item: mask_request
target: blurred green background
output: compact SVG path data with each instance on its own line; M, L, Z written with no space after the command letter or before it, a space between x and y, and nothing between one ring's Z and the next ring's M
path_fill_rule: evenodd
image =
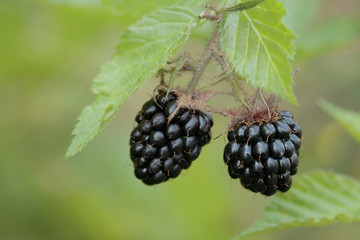
M0 0L0 178L0 239L228 239L247 227L257 218L263 208L271 199L245 191L237 181L230 180L222 159L222 151L226 140L222 137L205 147L199 159L177 179L154 187L145 186L133 176L133 168L128 155L128 139L137 111L148 98L157 82L154 78L147 82L122 108L116 117L97 139L88 145L83 152L64 162L63 156L71 140L70 133L82 108L94 99L89 90L93 78L97 75L101 64L110 59L122 31L139 17L126 17L110 9L96 6L97 0L88 6L85 1L79 1L75 4L59 4L63 1L19 0ZM299 49L298 56L293 68L302 67L296 77L295 92L301 107L283 104L284 108L291 110L303 127L305 136L299 174L318 168L331 169L360 179L360 149L354 140L335 122L318 107L316 103L320 96L348 109L359 111L360 75L360 49L359 30L360 2L356 0L301 1L287 0L290 16L285 20L300 36L296 43ZM353 239L360 235L359 223L354 223L318 228L296 229L255 236L248 239L305 239ZM229 120L215 115L214 135L220 134ZM205 42L199 38L194 38L187 47L197 52L196 48Z

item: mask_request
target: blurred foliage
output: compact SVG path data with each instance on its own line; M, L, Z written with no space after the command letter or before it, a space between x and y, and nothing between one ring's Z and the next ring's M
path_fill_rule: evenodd
M102 2L102 0L46 0L50 2L50 3L57 4L67 4L73 6L97 6L95 7L101 6Z
M305 33L301 39L297 44L298 48L297 58L303 58L307 59L330 51L347 45L355 40L359 36L360 30L360 19L353 17L344 17L336 19L331 19L327 21L320 26Z
M288 0L283 1L288 11L288 15L285 19L285 22L298 36L295 42L297 49L297 59L308 59L332 50L340 48L354 41L360 35L360 17L355 15L331 17L322 19L314 24L313 21L320 15L327 3L325 0L304 0L300 1L296 0Z
M133 119L141 105L148 99L157 81L151 79L123 107L112 123L101 135L101 140L92 142L88 148L72 160L63 161L63 155L71 139L70 132L82 107L94 99L89 90L93 78L98 74L101 64L110 59L124 26L131 24L109 9L90 6L77 7L50 3L44 0L1 0L0 5L0 107L2 114L0 121L1 136L0 141L0 184L1 190L0 239L62 239L227 239L237 234L258 218L262 209L272 199L246 192L238 182L230 180L222 160L222 152L225 142L222 137L205 147L200 157L189 170L177 179L153 188L145 186L133 176L133 170L128 154L128 137L133 126ZM329 168L360 179L360 151L356 142L315 105L319 95L346 108L358 111L358 101L360 86L360 74L358 64L360 60L360 42L357 37L338 50L324 52L315 58L298 60L293 66L303 68L296 76L295 92L300 104L299 108L284 104L284 108L292 111L304 130L305 137L300 162L300 174L315 168ZM355 239L360 235L358 223L319 228L295 229L265 234L267 239ZM360 16L360 1L347 0L341 1L329 0L321 3L317 17L306 22L304 28L310 30L319 23L346 16ZM222 131L228 120L215 115L214 137ZM192 54L197 55L203 42L194 39L187 47ZM309 4L307 11L291 10L304 18L312 8ZM229 98L225 97L215 101L229 103ZM247 239L265 239L262 235L251 237ZM299 179L295 176L294 183Z
M149 0L151 1L135 0L131 1L127 0L46 0L51 3L81 7L82 6L103 6L108 7L114 10L114 14L119 15L122 22L125 26L130 24L138 20L145 15L165 7L174 6L174 5L178 6L187 7L194 9L204 8L207 1L205 0Z
M324 100L320 100L319 104L323 109L325 111L330 115L346 129L350 135L354 137L360 145L360 113L352 112L354 111L345 110L330 103Z
M116 10L117 14L121 15L125 20L132 22L141 18L141 17L159 9L162 8L175 5L184 7L193 8L191 9L203 7L207 1L205 0L161 0L141 1L137 0L133 1L125 0L103 0L103 5L111 7Z

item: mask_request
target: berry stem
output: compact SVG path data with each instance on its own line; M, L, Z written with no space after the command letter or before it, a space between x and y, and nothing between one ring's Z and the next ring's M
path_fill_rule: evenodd
M267 109L268 113L269 121L271 120L271 112L269 107L262 93L261 88L259 88L259 93L263 102Z
M244 105L248 113L249 111L250 113L250 109L249 106L244 98L242 97L241 92L241 87L239 83L236 79L233 78L235 77L231 77L230 80L230 84L231 84L234 91L237 97L241 103L242 104Z
M162 71L162 73L160 73L160 79L161 77L160 84L161 85L165 85L166 84L165 81L165 75Z
M250 112L250 108L248 103L244 98L245 94L239 81L237 76L233 71L230 65L224 57L221 50L220 45L219 29L220 25L218 23L214 32L204 52L202 57L198 63L195 67L194 74L188 86L188 94L194 95L196 91L196 88L201 77L205 69L213 57L217 63L218 63L224 72L232 71L229 75L229 81L235 94L241 103L245 108L247 112Z
M214 59L218 62L223 71L229 71L229 69L233 69L231 67L226 60L223 55L220 48L220 41L219 36L217 33L216 38L215 36L213 47L213 55ZM239 100L245 107L248 112L250 112L250 110L249 106L246 101L243 97L243 95L245 95L239 82L236 78L234 72L232 72L229 77L230 83L235 94ZM215 32L219 33L218 32L219 25L218 25Z
M247 10L256 6L266 0L249 0L249 1L230 6L219 7L213 4L208 4L206 7L214 12L214 14L209 12L205 11L200 14L200 19L206 19L217 23L215 30L204 52L202 58L198 62L194 69L194 74L191 80L188 85L188 92L190 95L194 95L199 81L205 69L213 57L221 67L224 72L228 72L231 71L228 78L231 85L234 93L249 114L251 111L249 105L245 98L242 96L246 96L240 83L238 77L234 71L231 65L227 62L222 53L220 46L219 27L220 27L219 23L223 15L228 13Z
M212 48L213 42L217 34L217 29L216 29L207 46L204 52L202 57L195 67L194 74L188 86L188 93L192 95L194 95L197 85L205 69L213 56L213 50Z

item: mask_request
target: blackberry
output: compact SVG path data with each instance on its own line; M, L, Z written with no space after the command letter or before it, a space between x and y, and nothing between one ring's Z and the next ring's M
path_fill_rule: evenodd
M189 168L192 162L197 159L203 146L210 142L211 138L211 128L213 125L213 120L211 116L191 107L178 107L178 97L175 92L170 92L167 97L165 92L161 92L154 98L157 100L151 99L145 103L135 119L137 125L131 133L130 142L130 156L134 164L135 169L134 172L136 177L148 185L158 184L171 178L175 178L180 174L183 169Z
M242 185L247 189L254 192L258 192L269 197L278 191L285 192L290 189L292 182L292 176L297 173L299 162L299 149L301 145L302 130L299 124L295 122L291 113L287 111L280 111L277 118L270 122L260 123L258 122L250 124L242 123L232 130L228 132L228 136L229 143L225 146L224 153L224 159L225 163L228 167L229 175L235 179L239 178Z

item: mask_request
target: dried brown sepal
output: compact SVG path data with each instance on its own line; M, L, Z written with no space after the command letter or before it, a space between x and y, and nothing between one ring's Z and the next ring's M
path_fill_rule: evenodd
M233 130L240 125L245 124L249 126L256 123L260 125L267 122L273 122L277 121L280 117L278 113L279 108L280 98L274 95L269 95L267 96L263 96L263 102L258 96L254 96L249 103L249 112L247 109L243 108L234 109L230 109L226 111L227 115L231 117L231 120L228 126L227 130Z
M220 114L225 115L223 112L213 108L206 103L213 97L222 93L220 92L211 90L205 91L200 91L193 95L188 93L187 90L180 88L175 88L170 90L170 93L175 95L177 98L177 107L173 113L167 118L169 123L180 109L185 108L189 110L194 112L199 111L206 114L211 114L216 113ZM156 104L156 97L155 97L157 93L163 93L169 91L165 85L159 85L154 91L154 100Z

